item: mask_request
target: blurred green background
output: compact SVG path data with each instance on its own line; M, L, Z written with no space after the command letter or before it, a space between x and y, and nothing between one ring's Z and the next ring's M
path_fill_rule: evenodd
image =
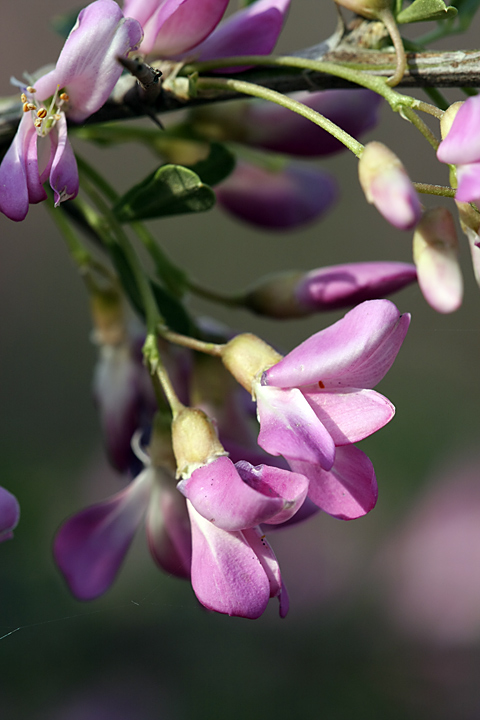
M480 717L480 525L478 431L479 290L474 282L467 242L461 238L466 290L463 307L452 316L441 316L428 307L416 285L393 297L400 310L412 312L412 326L395 365L378 388L397 406L397 417L385 428L361 445L375 464L380 493L377 509L361 520L345 523L321 514L306 524L271 536L291 598L290 616L281 622L275 601L257 622L209 614L199 606L188 584L160 573L149 556L143 531L139 532L116 584L105 597L88 604L73 600L52 561L52 535L66 516L117 490L123 481L106 468L91 396L91 377L96 354L91 344L88 305L82 283L44 207L35 206L21 225L0 217L0 297L2 340L0 344L1 484L17 495L23 513L13 541L0 545L0 703L2 719L95 720L210 718L325 718L329 720L430 718L468 720ZM178 218L149 224L166 250L201 282L225 291L240 289L268 272L292 268L306 269L349 261L411 259L411 235L394 230L365 201L358 184L355 158L345 153L321 164L337 176L343 197L322 222L291 234L261 233L233 221L218 209L195 218ZM77 6L76 2L10 0L3 5L0 31L2 62L1 95L13 93L7 79L55 59L63 42L48 28L51 15ZM446 182L446 172L413 128L384 108L382 124L368 136L385 142L402 157L413 179L426 182ZM192 311L222 319L238 331L251 330L286 350L344 314L339 312L288 323L271 322L192 300ZM279 48L284 51L315 44L334 31L334 4L323 0L295 0ZM142 148L126 147L101 151L101 164L120 192L154 168L155 162ZM448 511L434 515L441 488ZM442 535L453 514L458 518L458 530ZM85 147L83 152L98 160L100 151ZM458 47L474 44L461 37Z

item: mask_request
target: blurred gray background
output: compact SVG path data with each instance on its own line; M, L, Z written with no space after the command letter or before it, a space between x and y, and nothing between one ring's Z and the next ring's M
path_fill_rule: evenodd
M2 329L0 349L1 483L18 496L23 513L13 541L0 545L0 635L21 628L1 641L0 703L2 717L69 720L146 718L329 718L438 718L468 720L480 717L480 565L480 457L478 449L479 290L474 281L466 239L460 238L466 288L463 308L449 317L433 312L415 285L392 297L401 311L412 312L412 326L395 365L378 389L394 402L398 414L388 426L361 445L375 464L380 493L377 508L367 517L348 524L321 514L307 524L271 538L292 598L289 618L280 622L274 602L255 623L207 613L199 607L188 584L161 574L150 559L143 532L139 533L116 583L106 596L87 605L71 598L50 556L53 533L66 516L116 490L123 482L106 468L91 393L91 377L96 354L89 340L90 326L87 297L62 239L41 204L19 225L0 216L0 302ZM217 209L203 215L153 222L149 225L171 257L205 285L229 292L241 288L267 273L290 268L307 269L348 261L379 260L411 261L411 234L393 230L364 199L358 184L355 158L346 152L321 164L337 176L342 193L338 205L320 222L294 233L263 233L236 222ZM55 60L63 42L49 27L50 16L78 6L76 2L3 2L0 95L13 94L7 79ZM413 128L384 108L381 125L366 138L384 141L402 157L413 180L437 183L447 182L446 169L437 165L433 152ZM253 331L286 350L344 314L339 312L286 323L264 320L192 299L191 310L223 320L238 331ZM335 9L328 0L294 0L278 51L286 51L315 44L334 32ZM100 162L120 192L154 168L157 162L142 149L128 145L113 150L81 149ZM473 46L476 34L458 40L457 47ZM460 92L449 92L449 99L460 99Z

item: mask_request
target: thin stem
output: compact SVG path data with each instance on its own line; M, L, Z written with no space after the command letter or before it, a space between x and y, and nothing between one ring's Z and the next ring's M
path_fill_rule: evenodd
M431 130L417 114L415 111L410 108L404 108L402 115L412 123L422 134L427 140L436 151L440 143L440 142Z
M230 307L239 307L243 306L243 301L241 297L227 296L199 285L194 281L188 279L187 285L189 290L198 296L210 301Z
M162 337L172 343L206 354L217 357L221 357L223 351L224 345L217 344L209 342L205 342L197 339L179 334L161 327L158 330Z
M427 194L437 196L455 198L456 190L446 186L428 184L424 183L420 183L414 182L413 184L417 192L423 194Z
M427 103L423 101L416 100L412 106L415 110L419 110L436 118L441 119L444 113L444 109L430 103ZM442 93L437 93L443 101L449 106L449 104L441 94ZM433 90L428 88L424 90Z
M435 104L439 110L444 111L448 108L450 104L443 94L436 88L427 88L422 88L426 94ZM424 109L421 107L417 106L417 109ZM431 114L434 115L433 111Z
M172 412L173 418L175 418L185 407L178 397L168 374L164 366L160 364L156 369L155 378L158 379Z
M225 79L215 78L199 78L196 83L197 90L222 89L230 89L237 92L267 100L289 109L303 116L324 129L343 144L359 158L363 152L364 146L330 120L303 104L279 92L248 82L230 78Z
M397 65L394 75L386 81L390 87L396 86L403 78L406 68L406 56L402 38L399 31L397 24L390 9L386 8L377 13L378 19L383 22L392 40L395 49Z

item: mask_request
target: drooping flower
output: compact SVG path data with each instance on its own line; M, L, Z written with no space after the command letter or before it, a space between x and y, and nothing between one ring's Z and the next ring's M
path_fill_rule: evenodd
M16 135L0 167L0 210L12 220L20 221L25 218L30 203L38 203L47 197L42 185L48 178L55 195L55 205L78 194L78 173L75 158L67 136L67 117L74 122L80 122L100 108L108 98L122 72L117 56L125 57L141 43L143 29L135 19L125 18L115 0L96 0L81 11L74 27L68 37L53 70L23 88L22 97L24 112ZM48 137L47 163L43 169L39 167L39 146Z
M18 523L20 515L20 508L16 497L7 490L0 486L0 542L13 538L13 531Z
M269 229L281 229L286 230L299 227L321 217L335 202L337 195L336 183L331 175L316 168L295 164L289 164L276 170L270 170L240 160L233 171L227 179L215 187L215 192L220 205L236 217L256 226Z
M142 52L152 58L169 59L178 59L185 56L201 60L246 54L270 54L281 31L290 0L260 0L235 13L226 21L217 27L228 5L228 0L126 0L124 4L124 13L140 22L144 30L144 38L141 48Z
M271 597L278 597L280 602L280 615L284 617L288 609L288 600L281 578L278 563L259 525L263 523L278 524L289 520L301 507L307 495L308 478L284 469L262 465L255 467L245 461L234 464L225 454L210 420L200 409L185 408L173 421L172 434L180 481L178 488L186 497L192 528L192 587L201 603L215 611L248 618L257 618L263 613Z
M420 220L422 210L418 195L401 161L391 150L381 143L377 142L371 142L366 145L358 164L359 180L368 202L375 205L377 209L389 223L401 230L411 230Z
M72 593L79 599L92 600L107 591L116 577L135 534L145 514L148 544L153 558L167 572L182 577L190 577L191 549L190 526L185 501L176 488L170 440L162 433L158 435L154 434L149 450L151 459L143 457L145 466L141 473L123 490L104 501L89 507L65 521L56 535L54 546L54 558Z
M305 273L298 271L288 271L271 276L259 281L255 287L246 294L245 303L250 309L260 314L281 319L301 317L320 312L351 306L370 299L382 298L407 286L416 280L417 274L415 265L399 262L360 262L324 267Z
M382 427L393 417L394 408L388 399L372 389L381 380L393 363L407 332L410 315L400 315L394 304L387 300L371 300L358 305L340 321L311 337L283 358L260 339L250 335L241 335L226 344L222 359L226 366L243 386L251 392L257 403L257 412L260 423L259 445L271 455L283 455L294 470L306 474L310 481L309 496L331 514L344 518L357 517L372 508L376 499L376 484L371 462L353 445Z

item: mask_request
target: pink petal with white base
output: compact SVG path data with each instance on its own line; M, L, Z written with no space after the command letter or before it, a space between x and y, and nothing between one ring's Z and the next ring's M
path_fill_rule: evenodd
M373 465L367 456L352 444L337 448L335 463L330 472L323 471L319 466L295 461L289 463L293 469L306 475L310 479L309 498L327 513L340 519L349 520L363 516L372 510L376 503L378 495L378 490Z
M258 438L258 444L267 452L273 455L283 455L287 460L294 459L312 463L318 463L326 469L330 469L333 464L335 453L335 448L333 440L301 392L296 389L283 390L272 387L263 387L259 385L255 387L258 415L260 422L260 432Z
M112 584L127 552L139 524L146 510L150 496L153 469L146 469L127 488L103 502L89 507L67 520L61 527L56 536L53 549L56 562L64 576L71 591L78 599L87 600L93 599L104 593Z
M458 187L455 198L458 202L477 202L480 198L480 162L475 162L475 163L460 165L457 169L457 177Z
M164 58L173 58L194 48L212 33L221 19L228 4L228 0L175 0L166 0L160 6L158 12L146 23L145 40L141 47L143 51Z
M220 613L254 619L260 617L266 608L270 597L271 590L270 581L262 564L242 532L228 532L215 526L198 513L189 501L187 502L192 528L192 586L199 601L206 607Z
M453 164L465 164L476 163L480 161L480 137L478 130L480 123L480 96L475 96L467 99L459 109L453 121L451 128L445 138L440 144L437 151L437 157L441 162Z
M395 412L395 408L389 400L375 390L345 388L340 391L318 389L311 392L306 389L302 392L333 439L336 446L357 442L367 437L381 428L391 420Z
M50 174L50 184L54 192L55 208L62 202L76 197L79 189L79 182L77 164L73 150L67 136L67 122L64 114L62 112L56 126L57 143Z
M317 333L293 350L278 363L265 372L261 382L266 385L287 388L314 384L321 382L325 388L339 388L343 387L372 388L382 379L393 363L407 332L410 320L409 314L400 315L394 304L387 300L370 300L358 305L333 325Z

